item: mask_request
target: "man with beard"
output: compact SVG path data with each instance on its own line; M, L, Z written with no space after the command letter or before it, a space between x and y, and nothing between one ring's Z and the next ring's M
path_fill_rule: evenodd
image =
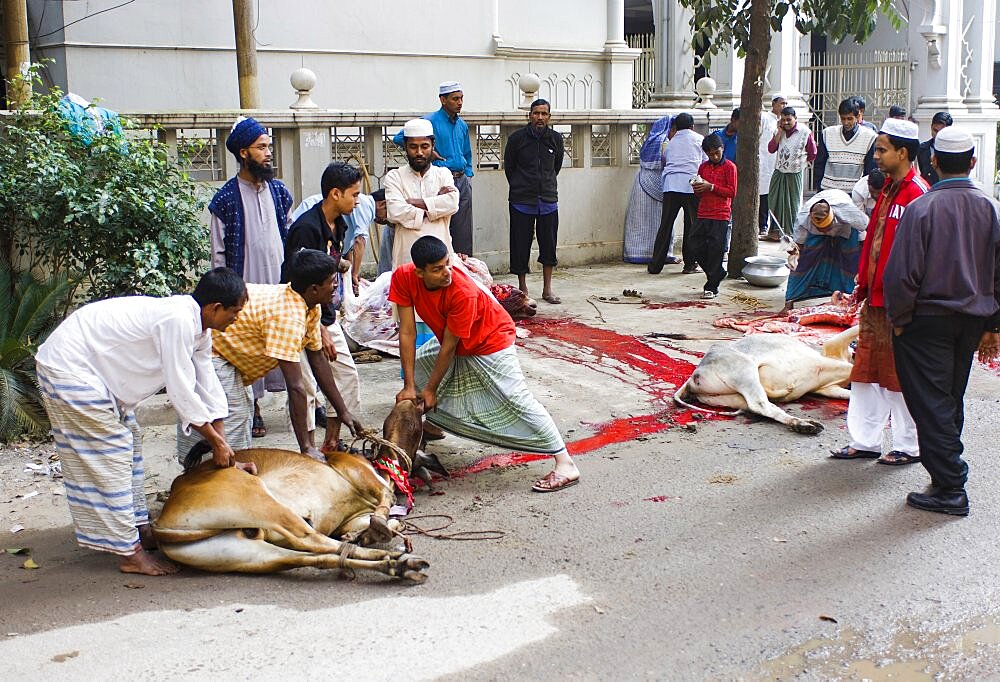
M530 105L529 124L511 134L504 151L504 169L509 185L510 244L510 271L518 276L520 290L527 294L526 276L530 270L528 260L536 231L539 245L538 262L542 264L543 282L542 299L551 304L560 304L561 300L552 293L552 272L557 263L556 248L558 229L557 177L563 161L564 147L562 136L549 126L550 106L547 100L537 99Z
M446 240L454 252L473 256L473 232L472 187L469 179L474 175L468 125L459 116L463 106L464 96L462 85L455 81L446 81L439 85L440 109L423 117L432 124L435 146L431 159L433 165L445 168L451 173L458 193L458 209L452 217L449 226L450 240ZM393 138L394 143L405 148L405 138L402 131ZM408 260L409 244L405 251Z
M393 270L410 261L411 246L421 237L430 235L438 238L453 252L449 228L450 218L458 211L459 195L450 172L445 168L431 164L435 145L434 129L427 119L412 119L405 124L402 131L409 166L390 170L385 178L387 220L395 226L392 254ZM418 317L417 322L417 347L433 336L430 329Z
M284 243L290 223L289 215L292 207L292 196L284 185L273 177L271 139L265 127L252 118L241 118L234 125L226 141L226 147L236 158L240 167L238 173L220 188L208 206L211 216L210 230L213 267L227 266L243 277L245 282L259 284L278 284L281 278L281 266L284 259ZM253 383L254 404L252 437L263 437L266 433L258 402L266 390L284 391L284 384L277 370Z
M392 254L393 269L410 260L410 250L414 242L422 236L431 235L438 237L454 252L449 228L451 218L457 213L460 199L452 174L445 168L431 164L435 151L436 139L431 122L424 119L412 119L405 124L402 131L408 166L388 171L384 181L388 221L396 226Z
M919 147L918 126L912 122L890 118L885 121L875 142L875 161L886 177L886 184L880 194L870 219L860 259L857 285L852 299L864 302L860 318L860 328L852 373L847 425L851 441L848 445L832 453L835 459L876 459L886 465L905 465L920 461L916 426L904 401L894 359L892 325L887 315L883 290L884 271L894 242L896 227L908 204L927 193L927 187L912 165ZM883 430L890 419L892 427L892 451L880 456Z

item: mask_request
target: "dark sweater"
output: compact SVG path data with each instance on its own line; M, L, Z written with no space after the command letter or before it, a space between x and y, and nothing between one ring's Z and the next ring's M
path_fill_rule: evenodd
M963 179L940 180L928 193L909 204L898 224L883 278L885 308L895 326L906 326L915 315L946 315L960 313L988 319L988 327L1000 325L1000 222L993 202L969 180Z
M514 132L508 139L504 152L504 169L509 185L509 202L516 204L534 204L538 202L554 203L558 201L556 176L561 168L564 154L563 138L559 133L548 127L538 135L534 135L529 125Z
M282 282L288 282L286 267L290 256L301 249L315 249L331 255L339 262L345 236L348 228L345 219L340 215L335 221L336 232L330 229L322 212L322 202L320 202L297 219L290 227L285 243L284 262L282 266ZM322 304L322 325L327 326L333 324L336 318L336 311L331 303Z

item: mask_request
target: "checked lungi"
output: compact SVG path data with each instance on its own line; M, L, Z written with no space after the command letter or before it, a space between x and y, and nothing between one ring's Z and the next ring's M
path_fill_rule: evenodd
M217 356L212 359L214 368L226 394L228 406L228 414L224 420L224 429L226 441L234 451L250 448L253 407L253 403L248 386L244 385L242 376L236 367L223 358ZM202 435L192 429L186 435L178 422L177 429L177 454L179 462L183 465L185 459L193 446L203 440ZM203 456L203 460L212 456L210 453Z
M532 453L555 454L565 450L564 442L550 415L530 392L517 359L515 346L494 353L481 356L455 356L437 391L437 407L425 415L428 421L451 433L480 442ZM434 337L417 350L414 377L418 389L425 385L434 367L440 348L439 342Z
M149 523L145 497L141 433L133 411L122 411L97 377L59 371L37 364L36 370L41 396L50 420L52 432L60 459L69 509L74 523L76 540L81 546L122 555L131 555L140 547L137 526Z

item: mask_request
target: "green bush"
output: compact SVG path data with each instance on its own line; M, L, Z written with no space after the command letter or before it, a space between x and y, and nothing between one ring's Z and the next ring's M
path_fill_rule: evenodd
M201 214L205 201L202 188L177 166L164 144L128 134L132 124L124 120L125 134L110 133L98 136L88 145L72 135L59 112L60 91L34 96L29 105L0 122L0 256L20 269L69 276L80 288L78 292L83 301L118 295L139 294L162 296L189 289L200 263L208 257L208 236Z

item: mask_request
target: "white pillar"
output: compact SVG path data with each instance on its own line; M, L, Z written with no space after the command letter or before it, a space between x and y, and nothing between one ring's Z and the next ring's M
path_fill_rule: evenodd
M633 65L641 50L629 48L624 38L624 19L625 15L624 0L607 0L607 38L604 48L606 64L605 77L606 107L610 109L632 109Z
M993 103L992 76L995 47L996 0L926 0L922 22L912 22L909 36L917 65L913 74L912 89L916 104L913 114L920 125L922 139L930 138L930 121L937 111L947 111L954 119L954 124L967 130L975 140L978 163L971 176L988 193L993 194L996 159L995 149L997 124L1000 119L1000 110Z
M708 74L716 81L717 87L713 100L714 104L721 109L729 111L739 106L744 75L745 60L737 55L735 48L731 46L729 48L711 58Z
M650 106L656 107L684 109L693 107L695 98L693 77L694 71L694 52L692 46L691 11L683 7L675 0L653 0L655 31L655 87L651 99Z

